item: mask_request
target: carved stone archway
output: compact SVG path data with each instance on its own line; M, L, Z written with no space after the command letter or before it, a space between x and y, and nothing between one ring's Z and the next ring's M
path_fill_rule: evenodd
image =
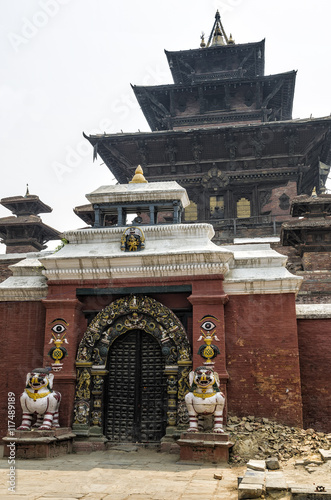
M87 329L80 343L76 359L77 379L75 397L73 430L79 436L103 436L104 422L104 388L106 376L108 375L107 364L109 350L115 340L121 335L131 330L142 330L152 335L160 345L165 362L165 374L167 378L167 433L172 434L176 427L180 428L188 423L188 418L184 398L189 389L188 382L188 375L192 367L191 354L191 348L184 327L174 313L168 308L150 297L132 295L117 300L108 306L96 316Z

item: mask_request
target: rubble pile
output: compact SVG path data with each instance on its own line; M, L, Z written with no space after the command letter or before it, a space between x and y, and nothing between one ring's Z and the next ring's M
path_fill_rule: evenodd
M331 446L331 434L326 434L322 432L318 432L313 429L303 429L294 427L290 427L274 422L267 418L262 418L251 416L241 418L234 416L228 416L227 430L231 435L230 440L235 443L230 452L230 460L235 463L245 462L251 458L260 459L265 459L272 456L276 457L280 460L287 460L293 457L308 456L317 452L320 448L329 450Z

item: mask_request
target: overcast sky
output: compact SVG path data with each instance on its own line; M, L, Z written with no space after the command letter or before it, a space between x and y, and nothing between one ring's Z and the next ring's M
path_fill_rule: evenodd
M1 0L0 7L1 31L0 56L2 67L0 89L0 127L1 177L0 198L25 194L27 182L30 192L52 207L53 213L41 215L45 223L61 231L85 226L83 222L72 212L73 207L87 203L85 195L102 185L113 183L113 176L100 159L92 163L92 146L82 137L82 133L106 133L145 131L149 128L135 100L130 84L154 85L172 82L164 51L198 48L202 30L208 36L213 25L216 8L220 11L225 31L231 33L237 43L256 42L266 37L266 74L298 70L294 103L293 118L329 116L331 112L330 25L331 1L325 0L148 0L115 2L110 0ZM0 217L10 216L10 211L0 206ZM0 244L0 252L4 252L4 246Z

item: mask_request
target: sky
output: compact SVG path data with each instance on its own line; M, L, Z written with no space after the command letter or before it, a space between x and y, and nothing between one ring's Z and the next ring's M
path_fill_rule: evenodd
M148 131L149 127L135 99L130 83L138 85L153 85L173 83L164 51L192 49L199 47L201 31L208 37L212 27L216 10L220 11L223 25L227 35L231 33L236 43L254 42L266 39L266 75L298 69L294 102L293 118L321 117L331 115L330 17L331 13L331 0L163 0L148 0L115 2L110 0L0 0L0 57L2 64L0 87L0 161L1 175L0 198L25 194L28 183L30 194L38 195L42 201L53 208L52 214L41 214L44 223L60 231L79 228L85 225L73 212L73 207L88 203L84 195L101 186L115 183L112 174L99 158L93 163L91 146L82 134ZM0 218L11 215L8 210L0 206ZM59 242L49 242L49 248L54 248ZM5 252L5 246L0 244L0 253Z

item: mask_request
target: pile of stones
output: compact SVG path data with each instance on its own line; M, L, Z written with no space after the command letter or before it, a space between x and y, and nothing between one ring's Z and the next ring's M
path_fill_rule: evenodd
M304 430L300 428L284 426L267 418L262 418L251 416L241 418L234 416L229 416L226 431L230 433L230 440L235 443L230 452L230 461L234 463L241 463L253 458L262 460L271 457L276 457L280 460L288 460L293 457L308 456L318 452L320 448L329 450L331 446L331 434L327 434L310 429Z

